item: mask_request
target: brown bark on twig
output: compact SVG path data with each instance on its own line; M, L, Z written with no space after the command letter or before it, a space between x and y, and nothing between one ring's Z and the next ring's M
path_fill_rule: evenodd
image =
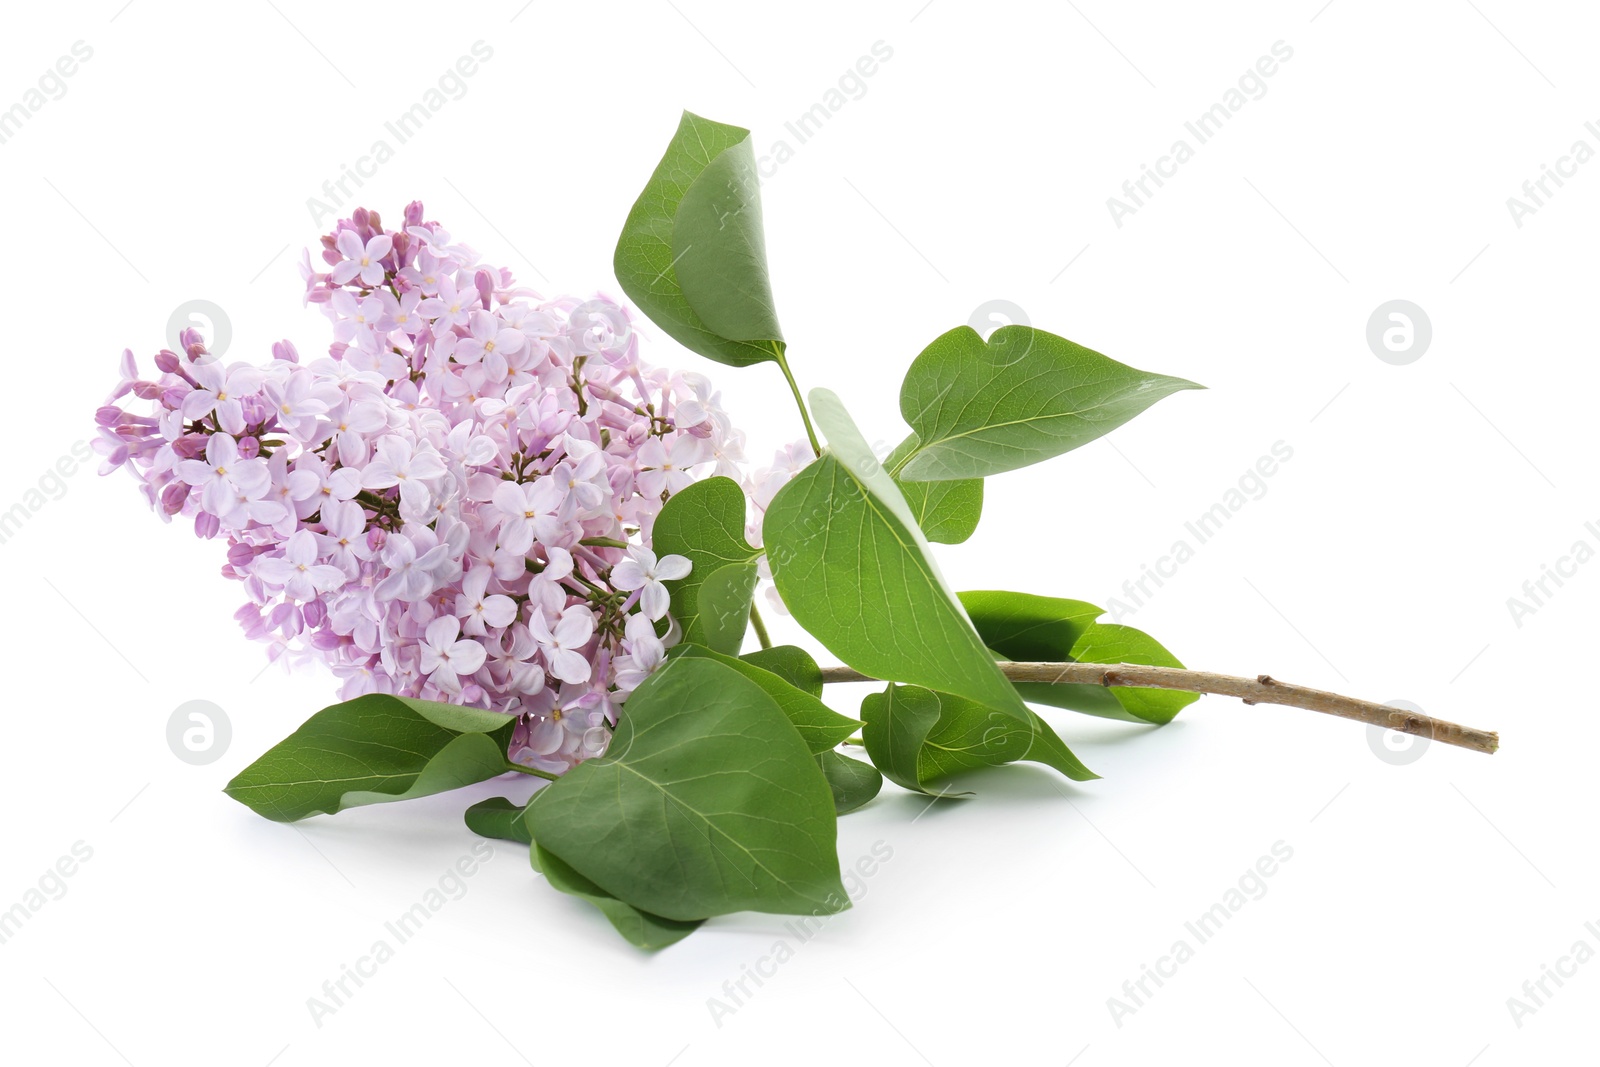
M1286 683L1263 674L1254 679L1186 669L1126 664L1000 662L998 666L1010 681L1054 684L1071 683L1125 687L1158 688L1235 697L1249 704L1279 704L1355 720L1488 754L1498 751L1498 733L1466 726L1382 704ZM822 679L825 683L877 680L846 667L822 668Z

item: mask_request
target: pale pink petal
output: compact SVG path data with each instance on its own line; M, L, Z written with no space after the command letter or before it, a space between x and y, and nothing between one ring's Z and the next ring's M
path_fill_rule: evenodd
M498 509L508 516L522 517L528 509L528 503L521 486L514 482L504 481L494 491L492 499Z
M692 569L692 562L686 557L674 554L670 554L659 559L654 569L654 573L657 579L667 581L680 579L686 577Z
M206 460L212 467L227 466L232 464L238 457L237 443L232 437L224 434L212 434L208 441L206 448Z
M419 451L412 459L408 471L409 477L416 479L425 479L441 477L447 473L448 469L439 454L429 451Z
M361 483L363 487L370 489L389 488L399 483L400 479L394 469L385 461L381 459L376 459L367 466L361 476Z
M453 643L448 649L451 666L457 674L472 674L483 666L486 658L486 650L478 641L463 640Z
M569 608L564 612L554 631L554 640L564 648L571 649L585 644L593 634L594 626L594 618L589 610L580 605Z
M426 629L425 634L426 645L436 649L444 649L456 641L459 634L459 620L453 615L443 615L430 622Z
M670 605L670 595L664 586L658 582L649 582L644 588L641 594L640 603L645 613L653 620L659 619L666 614Z
M263 580L273 584L283 585L294 576L300 573L298 566L288 560L268 557L263 557L254 561L252 571Z
M611 573L611 583L614 588L624 591L637 590L646 583L648 577L642 565L636 560L630 557L623 560L613 566Z
M487 597L483 602L482 618L487 624L499 628L507 626L516 618L518 611L516 602L507 596L497 594Z
M202 390L194 390L187 394L181 405L181 413L185 419L196 420L211 412L216 404L216 398L212 393Z
M574 566L573 558L568 550L558 547L551 546L546 549L548 561L542 575L550 580L559 580L568 576L573 572Z
M550 667L550 673L561 680L574 684L581 684L588 681L591 675L591 665L587 659L577 652L565 649L553 650L547 648L545 655Z

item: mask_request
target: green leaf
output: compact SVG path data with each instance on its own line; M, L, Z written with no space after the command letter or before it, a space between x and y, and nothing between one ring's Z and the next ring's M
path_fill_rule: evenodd
M1185 665L1153 637L1133 627L1112 623L1094 623L1075 643L1068 655L1077 662L1104 664L1123 663L1181 668ZM1086 685L1071 688L1089 690L1094 698L1103 699L1108 692L1123 713L1120 717L1157 724L1169 723L1182 709L1198 700L1201 694L1174 690L1128 687L1106 687ZM1084 694L1079 697L1086 706L1090 701L1090 695ZM1061 704L1074 710L1088 710L1084 707ZM1069 687L1055 686L1049 688L1060 689Z
M469 807L463 815L467 827L475 833L486 838L515 841L525 844L531 843L532 839L522 819L525 806L516 804L503 796L482 801Z
M758 184L748 130L716 122L685 112L670 144L628 216L614 254L614 270L625 294L664 331L692 351L724 364L739 366L782 359L784 345L775 317L765 259Z
M928 541L950 544L961 543L970 537L978 525L982 509L984 484L981 478L946 481L908 481L896 476L895 480ZM892 474L905 462L916 449L918 438L913 434L896 447L883 462Z
M986 341L969 326L961 326L936 338L915 360L904 378L900 410L919 438L915 452L898 473L906 480L939 481L982 477L1017 469L1067 452L1106 434L1173 392L1202 387L1182 379L1136 370L1063 338L1022 325L1004 325Z
M883 775L870 765L831 750L817 754L816 758L832 791L836 813L842 815L862 807L877 796L882 787Z
M564 893L585 899L597 907L620 934L635 946L649 950L660 949L681 940L700 926L704 920L675 920L663 918L638 909L607 893L560 858L535 844L530 852L533 867L541 872L552 887Z
M794 686L779 676L748 661L722 655L700 645L680 644L669 653L674 658L708 658L729 667L760 686L784 712L814 755L829 751L854 734L863 725L860 721L837 713L816 697Z
M928 790L922 778L920 758L928 738L937 726L943 711L938 694L923 687L890 684L882 693L870 694L863 699L861 712L864 725L862 736L869 757L885 777L906 789L929 795L965 797L971 793Z
M270 820L291 822L319 812L334 813L349 807L425 796L495 777L507 770L506 748L515 717L484 710L383 694L369 694L323 709L237 775L224 789L227 794Z
M725 565L714 570L704 577L696 597L698 612L689 618L692 626L684 625L685 638L737 655L741 648L748 625L753 596L758 580L756 564L752 562ZM692 574L681 581L690 581Z
M668 499L655 520L651 541L657 555L679 554L689 558L693 568L687 577L665 583L671 596L671 611L683 629L686 640L735 656L743 641L757 575L755 562L762 552L745 541L746 496L737 483L727 477L714 477L691 484Z
M1031 712L1027 723L1021 724L978 703L954 695L937 693L921 687L891 685L882 693L869 695L863 702L864 739L870 757L888 777L907 788L932 795L965 795L931 791L929 785L968 770L1022 760L1045 763L1072 780L1090 780L1099 777L1082 764L1048 724ZM1023 755L1015 756L1019 739L1023 747Z
M1086 602L998 590L960 592L959 598L978 633L989 647L1009 660L1028 662L1052 662L1064 660L1077 640L1104 611L1100 607Z
M1009 762L1020 743L1023 752L1030 751L1032 743L1032 718L1023 724L980 705L949 694L933 693L933 697L940 705L940 716L925 740L917 758L917 776L924 784L953 776L966 770Z
M1094 780L1101 777L1087 768L1072 752L1047 722L1033 713L1033 745L1023 760L1030 762L1037 762L1051 767L1070 779L1076 781Z
M1087 602L1004 591L987 590L960 593L961 600L980 636L1002 659L1027 662L1128 663L1182 668L1183 664L1150 635L1126 625L1093 622L1104 611ZM1027 701L1125 721L1162 724L1170 721L1183 708L1199 698L1198 694L1172 690L1104 686L1074 683L1023 683L1015 686Z
M781 645L746 653L740 657L744 661L776 674L797 688L819 698L823 695L824 687L821 672L814 658L802 648L792 645Z
M811 393L813 415L828 437L828 451L784 486L770 504L764 522L764 536L777 587L794 618L848 665L871 677L911 683L967 697L1011 717L1024 728L1030 722L1028 710L1001 673L934 564L907 504L831 391L819 389ZM1011 759L1022 757L1029 739L1017 735Z
M783 336L774 307L766 258L758 173L748 130L743 139L714 156L686 190L676 211L672 237L673 268L685 299L708 328L723 337L742 342L782 343Z
M525 817L535 840L605 892L652 916L688 921L741 910L781 913L829 914L850 906L839 877L833 798L824 775L786 715L759 685L724 664L707 658L685 657L669 661L632 693L606 755L582 763L536 794Z

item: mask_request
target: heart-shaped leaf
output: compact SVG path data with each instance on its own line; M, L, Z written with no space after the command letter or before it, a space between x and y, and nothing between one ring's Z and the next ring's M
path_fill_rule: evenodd
M748 625L753 595L759 578L755 561L720 566L702 578L695 596L697 611L688 617L688 625L684 626L685 637L736 656L742 644ZM688 582L693 576L693 572L681 581Z
M334 813L349 807L425 796L492 778L507 771L506 749L515 717L484 710L384 694L369 694L323 709L237 775L224 789L227 794L270 820L289 822L320 812Z
M982 512L984 484L981 478L946 481L912 481L896 476L895 480L926 538L931 542L953 544L967 540L977 528ZM896 447L883 462L892 474L915 452L918 438L913 434Z
M685 657L669 661L632 693L606 755L582 763L536 794L525 817L535 840L607 894L652 915L684 922L741 910L781 913L829 914L850 906L839 877L834 806L827 780L787 716L761 687L735 670L709 658Z
M534 843L530 853L531 864L542 873L551 886L561 892L582 898L597 907L619 933L637 947L649 950L660 949L681 940L700 926L704 920L685 921L666 919L638 909L607 893L558 857Z
M665 583L670 593L672 614L683 628L685 640L731 655L737 655L748 623L750 603L757 578L756 560L762 552L745 541L746 496L737 483L727 477L714 477L691 484L669 498L655 520L650 541L657 555L679 554L689 559L693 567L686 577Z
M988 646L1009 660L1035 662L1060 662L1095 619L1104 613L1102 608L1086 602L999 590L961 591L959 598L978 632Z
M685 112L670 144L628 216L614 254L614 271L625 293L663 330L690 350L732 367L782 359L785 345L775 315L766 262L757 173L748 130L716 122Z
M837 815L842 815L858 809L876 797L882 788L883 775L872 766L831 750L820 753L816 757L832 791Z
M1096 714L1158 724L1170 722L1182 709L1200 699L1200 694L1185 691L1149 688L1083 686L1045 686L1050 690L1072 689L1080 691L1069 694L1055 694L1057 699L1039 701ZM1121 624L1097 622L1088 627L1071 648L1067 656L1075 662L1105 664L1123 663L1180 668L1185 665L1153 637L1135 628ZM1107 694L1114 703L1114 708L1105 702Z
M708 328L722 337L736 341L779 346L783 338L774 307L766 259L759 179L748 131L743 139L715 155L686 189L675 214L672 240L673 268L685 299Z
M532 839L522 819L526 805L516 804L503 796L484 800L469 807L464 813L464 820L468 828L478 835L488 838L514 841L531 845Z
M792 645L781 645L746 653L740 657L744 661L776 674L795 687L820 699L825 689L821 672L814 658L802 648Z
M972 794L965 792L932 792L924 783L921 768L921 756L928 738L938 725L943 710L938 694L924 687L891 684L881 693L869 694L862 702L863 738L869 757L885 777L906 789L930 795L967 797Z
M936 338L915 360L904 378L900 410L919 438L914 451L897 472L904 480L939 481L983 477L1016 469L1062 454L1100 437L1175 391L1203 388L1185 380L1137 370L1060 337L1022 325L1004 325L986 341L969 326L961 326Z
M1074 781L1090 780L1098 777L1078 760L1050 726L1031 711L1025 725L965 698L916 686L889 685L883 693L871 694L863 700L862 716L866 724L862 735L869 755L887 777L906 788L931 795L966 796L928 788L931 784L965 771L1023 760L1047 764ZM1020 741L1023 755L1015 755Z
M796 620L850 667L875 678L912 683L967 697L1012 718L1023 731L1011 737L1013 759L1022 757L1028 746L1029 711L1006 680L936 568L908 505L832 392L819 389L810 394L814 417L828 438L828 451L784 486L769 506L764 522L764 537L777 588Z
M861 728L861 722L835 712L815 696L796 687L777 675L747 660L724 656L700 645L684 644L674 648L670 655L674 658L698 657L711 659L736 671L761 687L782 709L813 753L818 754L830 751Z
M1028 662L1126 663L1182 668L1183 664L1156 640L1138 629L1120 624L1094 622L1104 611L1086 602L1005 591L987 590L960 593L960 598L980 636L1003 659ZM1019 682L1015 688L1029 701L1120 720L1160 724L1168 722L1183 708L1200 698L1197 694L1174 690L1103 686L1074 683Z

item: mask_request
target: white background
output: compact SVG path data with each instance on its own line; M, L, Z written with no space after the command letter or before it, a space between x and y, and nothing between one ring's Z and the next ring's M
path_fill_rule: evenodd
M1107 603L1280 440L1294 457L1132 617L1193 666L1317 684L1502 732L1494 758L1434 744L1408 765L1380 758L1359 724L1208 697L1161 730L1051 715L1101 781L1076 786L1030 766L975 777L978 799L931 810L895 789L839 825L842 860L893 848L864 893L717 1026L706 1003L788 935L777 917L724 918L655 957L636 953L580 902L551 892L505 844L427 926L318 1027L306 1005L473 846L454 795L279 827L221 795L226 779L333 695L329 676L270 672L230 618L243 593L216 576L223 548L148 515L129 480L80 471L1 548L7 680L0 909L17 902L79 840L94 854L0 951L1 1039L12 1062L250 1065L357 1062L720 1064L771 1062L1130 1064L1189 1060L1290 1065L1590 1063L1600 963L1585 964L1518 1026L1506 1002L1600 925L1591 817L1596 730L1590 682L1600 565L1584 566L1519 626L1506 603L1600 521L1592 480L1594 237L1600 163L1583 167L1518 228L1505 203L1600 119L1594 14L1583 6L1455 0L1133 5L988 3L758 5L681 0L619 5L100 2L14 11L0 47L0 107L8 107L80 39L94 54L0 151L6 222L7 417L0 511L20 501L91 426L125 344L149 367L172 310L195 298L223 306L235 331L229 358L260 358L283 335L314 353L330 339L318 314L301 309L294 257L321 234L306 205L481 38L494 56L358 193L389 220L414 196L450 229L547 292L610 290L614 236L685 107L795 148L763 188L774 285L797 377L839 390L871 439L899 440L898 379L920 347L994 297L1016 302L1036 324L1134 365L1205 382L1067 458L990 480L983 528L939 558L955 586L1016 588ZM1294 50L1266 87L1120 228L1105 205L1280 40ZM800 430L775 370L715 368L661 338L648 356L714 373L758 463ZM193 768L167 750L167 717L189 699L213 700L232 718L232 746L215 764ZM1414 364L1380 362L1365 341L1368 315L1393 298L1425 308L1434 340ZM1294 857L1204 946L1184 930L1280 840ZM784 131L880 40L894 53L807 144ZM1119 1026L1106 1002L1183 937L1196 955Z

